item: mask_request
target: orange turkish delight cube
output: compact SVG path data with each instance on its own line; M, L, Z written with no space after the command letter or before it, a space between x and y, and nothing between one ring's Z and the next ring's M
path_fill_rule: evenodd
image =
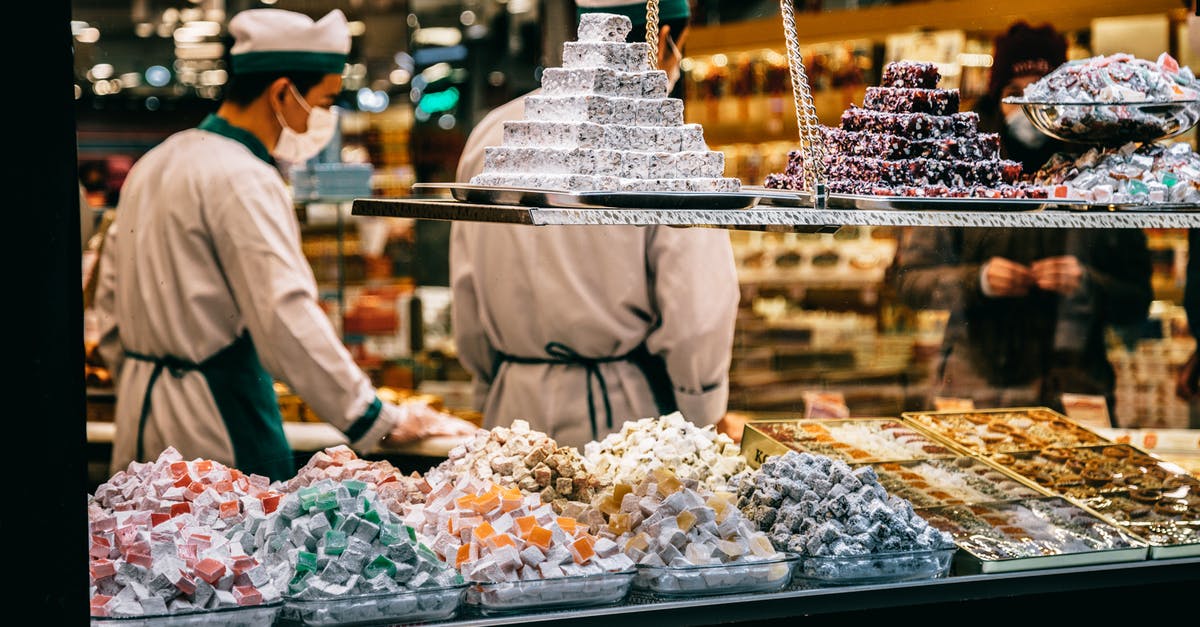
M455 567L457 568L461 567L463 563L469 561L471 545L469 544L464 544L458 547L455 562Z
M593 548L593 542L590 536L585 535L572 542L570 546L570 550L577 564L584 564L595 555Z
M488 539L496 534L495 530L489 522L484 521L473 529L472 536L475 540L480 541Z
M527 538L530 532L537 524L534 516L530 515L530 516L517 517L513 520L520 538Z
M544 550L548 550L550 546L552 538L552 534L550 530L539 526L534 526L529 533L527 539L528 542Z
M557 517L556 521L559 527L563 529L567 534L574 535L578 526L577 522L574 518L564 517Z

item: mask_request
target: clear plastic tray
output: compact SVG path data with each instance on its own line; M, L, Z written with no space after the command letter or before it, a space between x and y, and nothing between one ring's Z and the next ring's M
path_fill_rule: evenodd
M833 557L804 557L800 559L796 572L796 577L823 585L848 585L896 582L940 578L948 575L957 547L945 549L886 553L855 556Z
M1188 131L1200 121L1200 100L1180 100L1164 102L1063 103L1027 101L1021 98L1005 98L1004 103L1020 105L1028 118L1043 133L1067 142L1116 146L1129 142L1148 142L1175 137Z
M323 599L305 599L285 598L285 602L279 617L279 624L313 626L393 624L399 622L416 622L448 619L454 616L460 607L467 587L466 583L454 586L425 588L378 594L345 596Z
M507 582L478 582L470 584L467 591L466 602L475 607L483 614L495 614L567 607L575 608L616 603L624 599L630 589L635 574L633 570L588 575Z
M136 627L195 627L199 626L242 627L260 627L273 624L283 605L282 600L273 603L251 606L246 606L148 616L112 617L91 617L92 627L105 626Z
M635 589L663 596L697 596L740 593L777 591L789 583L792 577L797 558L792 554L777 559L682 567L661 567L638 565L634 585Z

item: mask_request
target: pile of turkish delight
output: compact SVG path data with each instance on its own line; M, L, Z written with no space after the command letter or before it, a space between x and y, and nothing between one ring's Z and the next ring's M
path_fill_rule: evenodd
M1095 203L1130 204L1175 203L1200 203L1200 156L1186 143L1180 142L1171 144L1153 143L1141 144L1129 143L1117 148L1093 148L1080 155L1061 153L1054 155L1034 176L1034 183L1045 187L1051 198L1080 199Z
M739 475L737 482L737 506L763 529L777 548L809 556L851 557L881 553L929 550L954 547L953 538L931 527L914 511L910 502L887 493L871 466L851 467L844 462L823 456L791 451L783 455L770 458L756 472Z
M642 588L665 593L712 590L731 586L760 585L783 581L791 572L783 562L787 555L775 549L769 538L738 510L733 493L709 490L693 479L681 479L664 467L658 467L637 485L617 484L593 503L608 521L594 527L601 539L612 538L630 558L646 568L639 571L637 585Z
M271 489L268 477L242 473L212 460L184 460L177 450L168 447L154 462L134 462L98 487L88 500L91 609L92 616L127 617L146 616L258 605L279 600L282 586L252 554L254 532L274 514L282 496Z
M729 478L745 469L745 461L737 444L727 436L719 433L711 426L701 428L688 421L678 411L664 416L625 422L619 432L610 434L600 442L592 441L585 445L584 453L593 471L605 485L620 483L637 483L656 468L667 467L682 479L694 479L710 489L726 489Z
M281 492L290 493L319 482L328 480L339 481L351 480L364 482L378 492L379 497L393 512L402 513L402 504L423 502L425 497L432 489L422 476L415 471L409 475L402 474L390 462L362 460L349 446L340 445L315 453L296 476L284 482L277 482L274 487Z
M515 420L511 427L498 427L488 431L480 430L472 439L450 451L447 459L426 474L426 480L433 486L445 483L455 484L464 477L495 483L503 487L516 488L527 494L539 494L543 502L552 504L556 511L562 512L568 501L590 502L601 483L588 469L586 462L577 449L570 447L561 447L545 433L533 430L525 420Z
M682 100L668 97L667 73L651 68L647 43L625 43L633 24L627 16L591 12L580 17L577 41L563 43L563 67L544 70L540 93L526 97L524 119L505 122L502 146L486 147L483 172L470 180L472 184L580 191L675 191L702 192L739 191L739 179L724 177L724 154L707 148L700 125L684 124Z
M1164 52L1153 62L1124 53L1104 55L1068 62L1026 87L1023 94L1026 101L1049 103L1106 103L1165 102L1175 100L1193 100L1200 96L1200 85L1189 67L1182 67L1172 56Z
M937 89L940 75L934 63L896 62L886 65L881 86L868 88L862 108L853 106L842 114L840 128L819 128L826 150L823 165L829 192L850 194L928 197L1044 198L1043 191L1020 183L1022 164L1001 158L999 135L978 132L979 116L972 112L959 112L959 90ZM805 190L803 153L791 150L785 172L769 175L765 184L768 188Z
M560 515L536 494L524 495L520 490L474 480L457 487L447 483L439 485L425 503L412 506L404 520L432 540L432 551L460 570L467 580L481 582L501 582L588 575L627 570L634 564L611 539L598 538L589 533L588 526L571 517Z
M770 539L737 509L733 493L708 491L695 480L679 478L668 469L660 467L636 485L619 484L599 499L598 508L607 515L608 523L598 527L600 537L614 537L626 553L643 565L663 567L698 566L784 557L771 544Z
M421 540L418 534L383 504L374 489L364 482L355 480L336 481L325 479L286 495L274 517L262 526L256 535L259 548L257 554L277 580L286 581L288 595L301 600L325 599L343 596L394 592L407 589L450 586L462 582L457 572L440 560Z

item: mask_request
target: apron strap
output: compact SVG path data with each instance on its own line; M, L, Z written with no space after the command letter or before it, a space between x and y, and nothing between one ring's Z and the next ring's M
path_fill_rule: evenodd
M139 417L136 444L136 461L141 462L144 454L144 429L151 409L151 396L154 385L165 368L176 378L181 378L188 372L198 370L200 365L173 356L155 357L132 351L126 351L126 357L139 361L144 361L154 364L144 395Z
M154 386L165 369L178 379L195 370L204 376L234 448L235 463L242 472L266 475L273 480L283 480L294 474L294 457L282 428L282 421L270 376L261 365L249 334L243 333L230 344L199 364L172 356L158 357L127 351L126 355L132 359L152 363L154 367L147 385L140 414L137 438L137 461L141 462L144 451L144 431L151 407L151 394Z
M616 356L594 358L583 356L569 346L560 342L549 342L544 348L550 358L530 358L498 353L499 363L508 362L523 364L553 364L582 366L586 371L588 413L593 440L598 438L598 429L595 402L592 383L594 378L600 388L605 412L607 429L611 431L613 427L613 418L607 385L600 364L624 361L632 361L646 374L648 369L643 366L644 361L640 353L644 352L646 357L651 357L644 343L627 354ZM655 395L656 404L662 406L659 397L661 386L656 384L647 373L647 378ZM662 374L666 375L664 366Z

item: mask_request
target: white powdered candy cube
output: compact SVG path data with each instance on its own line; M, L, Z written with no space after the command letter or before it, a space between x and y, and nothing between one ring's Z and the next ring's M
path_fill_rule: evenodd
M549 96L569 96L591 94L637 98L643 97L644 85L644 76L640 73L623 72L606 68L587 68L579 69L547 68L542 75L542 94Z
M563 68L570 69L595 68L604 68L627 72L638 72L649 71L648 45L644 43L582 42L563 43Z
M628 152L623 157L621 172L621 176L625 178L646 178L649 166L648 159L648 153L640 152Z
M489 147L485 149L485 168L490 172L502 173L509 172L534 172L550 174L569 174L577 171L571 158L571 152L557 149Z
M649 151L658 150L656 145L657 137L657 129L653 127L639 126L629 127L631 143L626 148L630 148Z
M657 152L653 153L647 153L647 167L643 177L652 179L659 178L669 178L676 172L678 155L664 152Z
M676 161L676 165L678 169L678 176L685 178L718 178L724 173L724 153L713 151L690 151L678 153Z
M668 94L668 79L665 71L659 70L655 70L640 75L640 97L651 99L660 99L667 98Z
M588 42L623 42L632 29L632 22L627 16L616 14L596 12L583 14L580 18L577 31L579 41Z
M595 95L586 95L582 96L528 96L525 101L525 116L527 120L570 122L591 122L599 124L613 123L614 107L614 98Z
M684 151L688 151L707 150L707 145L704 139L702 127L697 124L686 124L681 127L681 145L679 150Z

